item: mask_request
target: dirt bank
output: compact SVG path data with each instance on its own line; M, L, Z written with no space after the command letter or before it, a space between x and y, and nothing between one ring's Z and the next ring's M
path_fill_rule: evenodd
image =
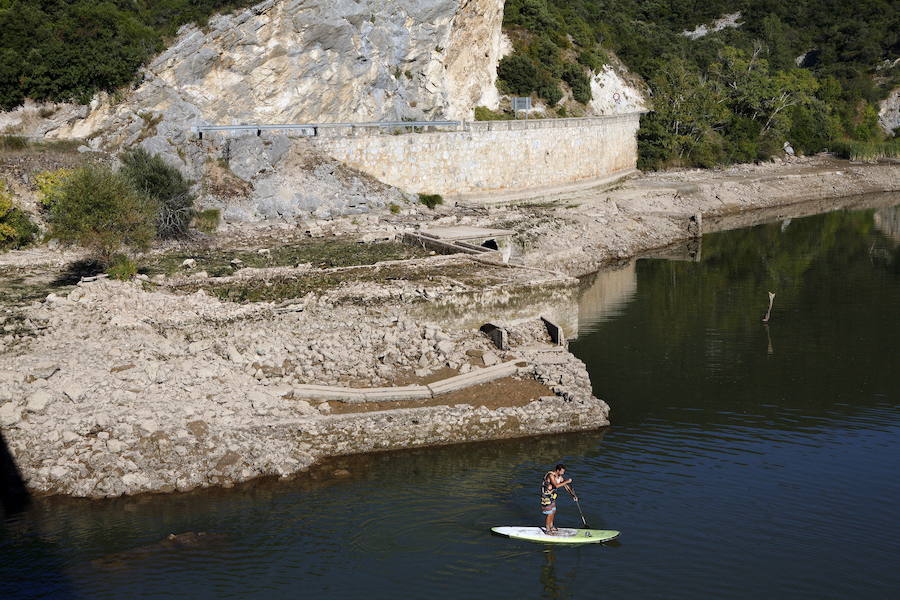
M900 191L900 161L884 161L877 164L854 163L825 156L795 159L789 163L768 163L757 165L742 165L720 170L691 170L650 173L626 181L612 188L595 188L560 194L553 194L490 209L478 225L515 229L525 264L560 271L576 277L591 273L611 261L625 258L709 232L752 224L754 213L775 217L778 208L812 204L814 211L820 212L843 206L859 195Z
M608 406L592 396L584 364L551 342L543 322L527 319L509 323L506 349L499 349L477 329L448 327L420 316L429 299L457 297L460 304L477 309L480 298L495 288L556 288L574 298L575 281L557 275L486 266L464 257L438 256L426 259L331 269L312 269L308 266L246 269L220 279L189 274L123 283L102 279L82 282L38 301L7 308L0 318L3 348L0 354L0 423L10 450L32 492L94 497L227 485L265 475L291 475L327 456L595 428L607 424ZM482 383L478 376L511 364L494 383ZM224 297L237 292L243 302L214 298L222 290ZM489 304L482 307L486 315L495 315Z

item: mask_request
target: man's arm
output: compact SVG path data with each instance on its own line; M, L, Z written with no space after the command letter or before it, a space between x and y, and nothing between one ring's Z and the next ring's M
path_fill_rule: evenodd
M554 488L559 488L567 485L572 482L572 479L567 479L561 482L561 476L554 474L551 477L551 484L553 484Z

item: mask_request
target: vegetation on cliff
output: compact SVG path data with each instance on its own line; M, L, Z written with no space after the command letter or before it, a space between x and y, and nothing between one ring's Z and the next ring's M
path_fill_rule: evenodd
M86 103L96 91L110 91L133 82L140 65L165 46L165 39L172 36L181 25L191 22L203 23L213 13L256 3L250 0L112 0L98 2L91 0L51 0L40 2L29 0L0 0L0 29L3 33L0 49L0 109L12 109L28 98L38 101L73 101Z
M574 75L588 67L596 71L611 50L649 83L655 112L644 118L640 135L640 167L653 168L677 164L704 166L769 157L788 140L796 150L808 153L823 150L841 139L872 143L882 141L875 103L900 81L900 68L895 63L900 51L900 9L892 0L864 0L852 3L829 0L709 0L703 3L625 0L507 0L504 23L514 45L514 53L503 59L500 68L501 85L514 94L535 94L554 106L568 86L578 102L590 100L590 90ZM685 32L739 10L741 15L735 26L688 37Z

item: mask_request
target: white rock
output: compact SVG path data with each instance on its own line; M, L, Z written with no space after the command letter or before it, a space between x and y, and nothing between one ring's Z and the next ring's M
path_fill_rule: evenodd
M58 465L51 468L49 472L50 476L54 479L59 480L64 479L68 472L68 470L63 466Z
M188 352L191 354L196 354L205 350L210 347L211 343L205 340L200 340L192 342L188 345Z
M46 408L54 399L53 395L46 390L41 389L36 391L29 396L26 401L26 411L34 413L42 413Z
M500 363L501 362L499 358L495 353L489 351L482 354L482 361L486 367L492 366Z
M293 392L292 386L287 384L278 384L280 385L271 386L267 388L268 392L277 397L283 397L287 396Z
M184 269L192 269L196 267L196 260L191 258L189 258L184 260L181 264L181 268Z
M246 361L243 356L232 344L228 344L226 348L229 360L235 363L242 364Z
M293 405L296 411L301 413L305 415L318 414L321 408L318 409L311 406L309 402L302 400L294 401Z
M125 448L125 444L119 440L115 439L109 439L106 443L108 450L113 453L119 453Z
M62 433L62 440L64 444L69 444L74 442L81 437L73 431L67 430Z
M453 351L454 347L454 343L451 341L446 339L441 341L436 344L436 349L441 353L445 355L449 354Z
M0 406L0 425L6 426L10 426L18 423L21 418L22 409L10 401Z
M80 400L84 394L85 388L80 382L74 381L63 386L61 390L71 401L76 402Z
M150 480L148 476L142 473L129 473L122 476L122 481L127 489L126 493L134 493L142 490L148 488L150 484Z
M140 429L149 434L158 431L159 429L158 423L155 420L149 419L141 421L138 425Z
M45 363L34 367L29 374L35 379L48 379L54 375L55 373L59 371L59 366L51 363Z

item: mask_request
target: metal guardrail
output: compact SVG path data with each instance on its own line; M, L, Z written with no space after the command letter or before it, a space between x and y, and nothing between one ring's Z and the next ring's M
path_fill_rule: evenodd
M517 120L475 121L384 121L353 123L270 124L212 125L198 125L191 127L191 131L203 139L204 132L227 131L255 131L258 137L263 131L282 130L290 131L297 135L314 137L319 135L321 130L333 130L344 129L350 131L361 129L383 129L443 127L453 127L457 131L493 131L580 127L588 124L613 122L624 119L633 119L635 114L643 114L648 111L636 111L628 113L583 117Z
M296 135L318 137L320 129L336 129L373 128L423 127L446 126L459 127L465 124L461 121L394 121L392 122L333 123L299 124L238 125L199 125L191 127L192 133L196 133L202 141L204 132L225 131L256 131L256 135L260 136L262 131L281 130L290 130Z

